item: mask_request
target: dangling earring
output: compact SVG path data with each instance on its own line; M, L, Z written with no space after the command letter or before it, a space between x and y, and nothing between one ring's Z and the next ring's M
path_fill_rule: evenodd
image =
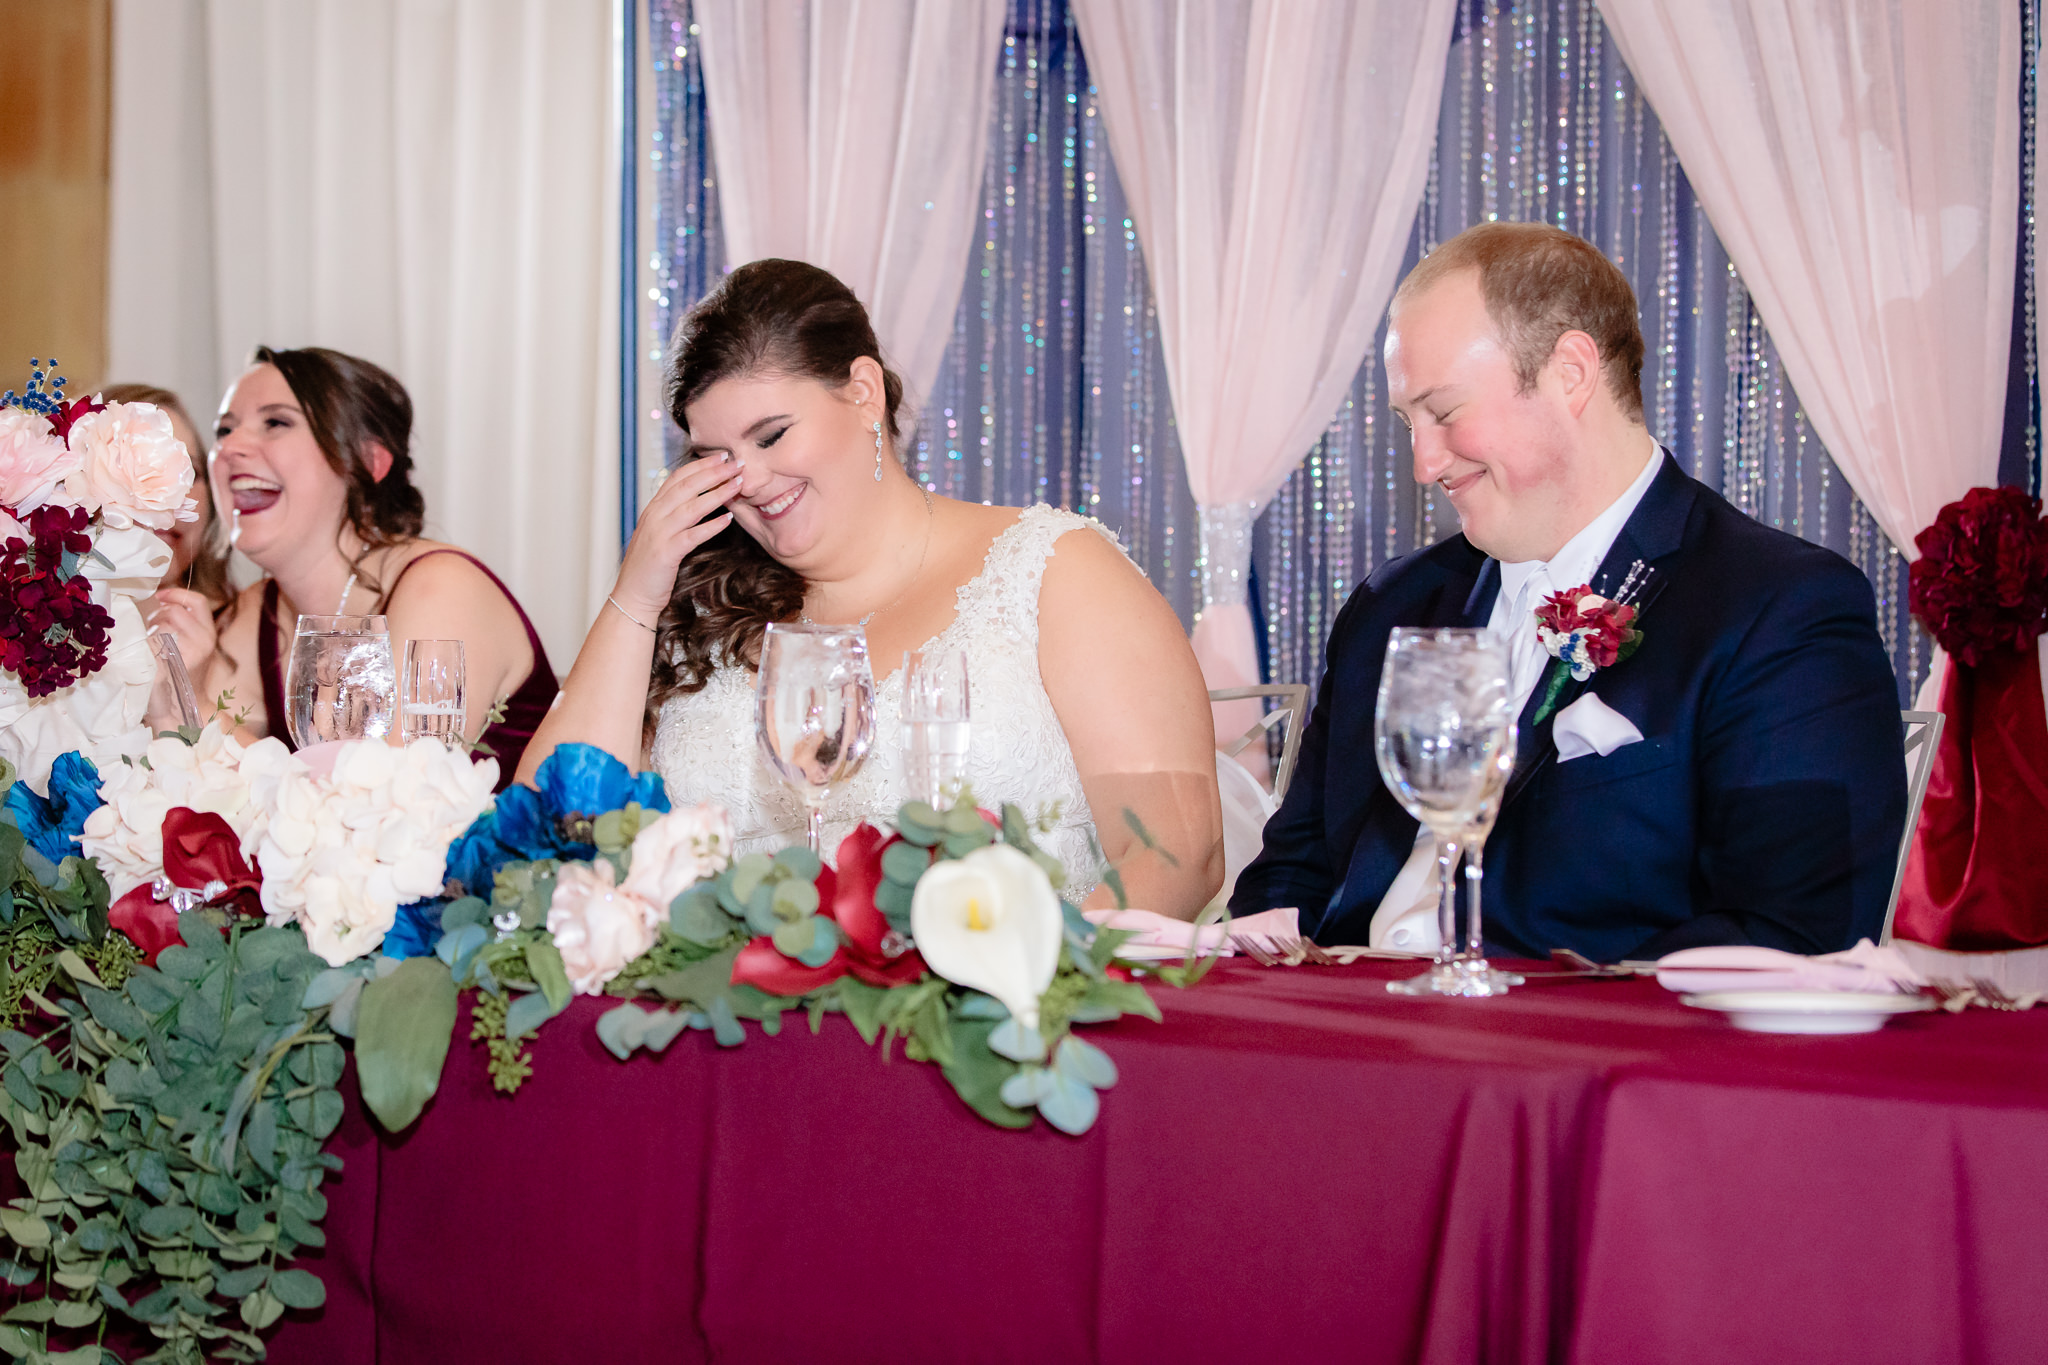
M883 441L881 424L878 420L873 425L875 440L875 462L874 479L878 482L882 481L883 475Z

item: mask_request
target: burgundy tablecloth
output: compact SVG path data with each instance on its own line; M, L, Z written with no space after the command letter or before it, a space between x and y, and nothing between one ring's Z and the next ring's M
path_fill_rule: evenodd
M623 1065L600 1049L590 1025L605 1003L580 1001L536 1046L536 1075L514 1100L490 1091L480 1050L458 1038L439 1097L405 1137L378 1137L351 1100L322 1257L329 1306L286 1323L272 1351L280 1362L977 1361L2034 1361L2048 1353L2048 1015L1921 1015L1860 1038L1743 1035L1644 981L1531 986L1499 1001L1415 1001L1385 995L1385 968L1265 969L1233 961L1193 991L1158 991L1167 1019L1091 1030L1123 1070L1091 1135L998 1132L970 1116L929 1066L883 1061L839 1018L721 1051L703 1034Z

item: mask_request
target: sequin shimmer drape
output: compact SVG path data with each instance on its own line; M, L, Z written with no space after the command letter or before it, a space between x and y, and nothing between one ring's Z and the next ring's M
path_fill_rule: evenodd
M1926 676L1930 647L1905 612L1905 563L1855 499L1812 431L1762 324L1591 0L1462 0L1453 35L1430 174L1402 268L1462 227L1491 218L1551 221L1594 240L1635 281L1649 353L1644 395L1652 429L1688 468L1756 517L1845 554L1871 577L1904 700ZM1187 620L1199 604L1199 537L1167 394L1153 294L1066 0L1012 0L997 72L977 235L949 348L907 453L914 472L945 494L1006 504L1043 500L1096 515L1114 529ZM1323 639L1346 595L1381 562L1454 531L1455 513L1410 478L1408 444L1386 406L1376 339L1337 414L1254 528L1255 610L1262 612L1264 666L1275 681L1316 681ZM660 350L684 308L707 288L722 257L689 0L648 0L656 113L650 292L642 334L650 356Z

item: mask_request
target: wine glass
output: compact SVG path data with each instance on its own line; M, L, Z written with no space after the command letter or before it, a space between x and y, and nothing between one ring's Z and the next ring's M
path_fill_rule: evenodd
M1492 968L1484 956L1482 911L1483 849L1497 818L1504 794L1516 761L1518 734L1516 726L1510 723L1505 740L1485 774L1483 792L1471 823L1461 832L1467 895L1466 946L1453 963L1462 978L1483 980L1487 989L1466 994L1499 994L1512 985L1521 983L1521 977Z
M903 657L901 716L906 738L906 784L909 797L941 811L954 803L961 793L970 738L970 688L965 652L957 649L932 649L906 652Z
M464 641L457 639L433 639L413 638L406 640L400 679L400 709L402 737L407 744L419 738L431 738L453 748L462 737L465 719Z
M324 742L387 737L395 707L395 672L386 617L300 615L298 619L286 676L287 724L295 746L302 749Z
M1397 628L1390 635L1376 703L1375 754L1382 777L1401 804L1436 837L1441 944L1428 974L1388 985L1390 990L1408 994L1492 995L1507 989L1487 974L1460 968L1457 948L1455 874L1461 851L1489 798L1489 787L1501 780L1501 754L1513 735L1508 646L1491 631L1463 628Z
M757 687L757 737L765 756L806 805L808 848L821 854L822 806L831 790L857 773L872 743L874 728L874 692L864 632L857 627L772 623L765 628Z

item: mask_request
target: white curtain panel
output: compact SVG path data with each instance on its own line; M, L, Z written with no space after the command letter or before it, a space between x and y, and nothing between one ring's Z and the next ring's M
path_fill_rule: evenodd
M415 477L426 497L430 533L472 550L504 578L540 629L555 668L565 671L617 566L617 134L612 0L119 0L115 1L110 340L116 378L178 382L202 421L255 344L329 346L378 362L404 381L415 402Z
M2008 364L2018 204L2020 16L2010 0L1599 0L1603 15L1771 334L1817 435L1894 545L1913 559L1913 536L1971 487L1995 483Z
M837 275L868 308L887 359L905 381L914 407L928 394L948 343L975 230L995 72L1003 37L1005 0L698 0L695 10L729 268L770 256L808 261Z
M1212 689L1258 682L1253 628L1246 600L1252 521L1326 428L1371 344L1412 229L1434 140L1455 0L1074 0L1074 10L1155 293L1178 434L1201 521L1204 602L1194 630L1194 647ZM1243 703L1217 709L1218 738L1243 732Z

